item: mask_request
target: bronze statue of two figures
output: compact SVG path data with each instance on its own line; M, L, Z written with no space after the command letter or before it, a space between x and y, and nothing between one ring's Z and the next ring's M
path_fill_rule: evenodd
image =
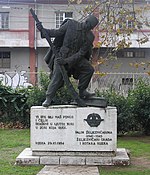
M38 19L36 15L32 9L29 9L32 15L36 22L36 27L41 33L41 37L46 39L50 45L50 49L46 55L45 60L52 73L51 74L51 80L46 92L46 99L43 103L42 106L46 107L50 106L55 95L57 90L62 87L65 83L68 89L71 93L72 97L77 105L82 107L89 106L95 106L106 107L106 101L102 98L94 97L94 93L90 93L86 90L90 82L92 76L94 72L94 69L90 63L90 57L91 57L94 38L94 35L91 30L98 24L98 19L93 15L89 15L85 21L81 23L74 20L70 19L65 20L61 25L59 29L47 29L43 28L42 23ZM69 79L71 75L78 80L78 84L79 94L75 91ZM53 44L51 41L52 36L55 38Z

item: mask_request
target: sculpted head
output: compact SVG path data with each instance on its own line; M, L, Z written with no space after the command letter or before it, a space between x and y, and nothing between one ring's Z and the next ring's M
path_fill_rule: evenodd
M89 15L86 20L83 24L84 29L87 30L92 30L98 23L99 22L97 18L93 15Z

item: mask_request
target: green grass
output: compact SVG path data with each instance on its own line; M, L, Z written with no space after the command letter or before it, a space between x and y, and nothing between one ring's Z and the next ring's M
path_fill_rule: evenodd
M0 175L35 175L40 171L43 166L15 166L15 159L24 148L30 147L30 134L29 129L18 130L4 129L0 129ZM125 148L130 150L131 154L131 165L127 167L125 167L103 166L99 167L100 171L100 175L150 175L150 137L119 137L118 140L118 148ZM140 162L137 161L140 160Z
M150 175L150 137L145 137L139 136L141 137L119 137L118 140L118 148L125 148L129 150L130 151L131 159L131 164L130 166L122 167L116 167L112 166L112 167L105 166L99 167L100 173L100 175Z
M145 157L145 156L149 158L150 160L150 137L147 136L143 137L145 136L140 136L138 137L123 137L122 139L122 137L118 139L118 147L123 147L127 149L131 150L131 152L134 157L138 157L142 156Z
M41 170L42 166L15 166L15 160L16 158L22 150L27 147L30 147L30 135L29 130L10 130L4 129L6 130L0 129L0 175L35 175Z

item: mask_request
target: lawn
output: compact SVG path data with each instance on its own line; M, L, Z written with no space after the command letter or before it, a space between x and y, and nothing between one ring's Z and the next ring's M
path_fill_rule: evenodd
M15 160L16 158L23 149L24 151L24 148L29 147L30 141L30 135L29 130L10 130L4 129L6 130L0 129L0 175L35 175L41 170L42 166L15 166Z
M107 166L99 167L100 173L100 175L150 175L150 137L138 136L140 137L119 137L118 140L118 147L123 148L130 150L131 164L130 166L124 167L105 167Z
M43 166L16 166L14 165L16 157L18 156L21 151L25 148L30 147L30 133L28 129L18 130L4 129L0 129L0 175L35 175L40 171ZM99 167L100 171L100 175L150 175L150 137L119 137L118 140L118 147L123 148L129 149L131 153L131 165L127 167L107 167L105 166Z

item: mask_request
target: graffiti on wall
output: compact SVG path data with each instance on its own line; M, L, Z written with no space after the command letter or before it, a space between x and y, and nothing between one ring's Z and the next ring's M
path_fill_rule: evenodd
M10 86L13 88L22 87L26 87L33 86L32 84L28 82L28 79L26 75L27 72L25 71L20 71L20 75L18 72L10 73L4 72L6 73L0 73L0 81L1 81L3 85Z

